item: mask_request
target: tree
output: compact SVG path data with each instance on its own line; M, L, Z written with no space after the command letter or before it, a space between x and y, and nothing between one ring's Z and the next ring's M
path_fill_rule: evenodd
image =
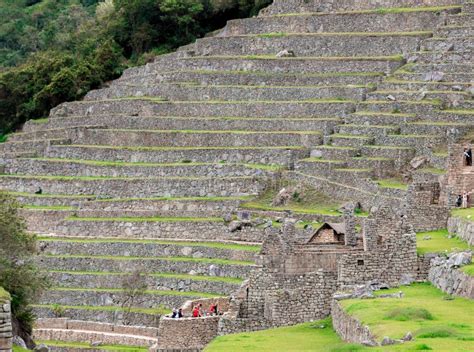
M26 341L32 343L30 336L34 317L30 306L48 286L48 281L44 273L39 270L36 265L34 259L36 251L36 237L27 233L25 222L18 214L19 204L4 192L0 192L0 286L9 292L12 298L11 302L14 327L14 333L20 336Z
M131 312L133 308L145 301L145 293L148 288L147 280L145 275L139 270L136 270L122 277L122 288L123 292L120 298L120 304L124 313L124 319L125 323L131 323Z

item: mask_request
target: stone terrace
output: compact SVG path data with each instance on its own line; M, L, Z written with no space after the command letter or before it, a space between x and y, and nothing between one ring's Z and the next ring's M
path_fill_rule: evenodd
M461 132L474 124L472 92L472 4L460 0L296 1L277 1L255 18L231 21L223 30L141 67L128 69L121 78L102 89L90 92L83 101L65 103L52 110L48 119L30 121L1 146L2 170L0 186L25 204L23 211L31 230L41 234L39 263L50 271L54 285L35 307L39 317L48 318L64 315L74 320L124 324L124 313L119 304L122 295L121 280L132 269L145 271L148 287L145 301L132 308L127 323L157 327L159 315L187 300L228 295L235 291L249 274L264 233L261 226L247 227L233 232L223 219L233 220L241 202L264 191L280 175L306 183L335 198L358 201L367 209L379 199L397 206L406 197L407 185L398 178L415 156L429 155L431 166L422 172L437 174L446 167L446 131L455 128ZM64 338L64 329L41 330L37 333L52 340ZM89 341L88 333L76 333L76 340ZM276 56L283 50L291 51L290 55Z

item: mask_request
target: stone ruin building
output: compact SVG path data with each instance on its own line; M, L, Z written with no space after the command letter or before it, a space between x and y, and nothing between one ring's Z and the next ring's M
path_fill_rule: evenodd
M0 188L19 200L30 231L40 234L38 264L49 272L53 285L33 308L40 319L35 330L36 339L147 346L157 351L200 349L219 334L287 325L329 316L333 294L364 284L391 286L415 280L428 280L429 262L417 256L415 232L447 228L473 243L473 226L449 216L457 195L474 190L474 169L463 164L462 149L473 142L473 28L474 4L468 0L276 0L256 17L231 21L221 30L143 66L127 69L122 76L101 89L89 92L82 101L64 103L53 109L48 119L29 121L0 146ZM332 215L245 207L249 197L261 195L280 180L309 187L346 206ZM163 313L202 301L205 307L219 300L225 315L198 319L169 319ZM123 308L123 277L134 271L144 272L148 289L134 307ZM370 216L356 215L355 205ZM190 331L199 332L199 341L188 335ZM302 229L301 221L315 225Z

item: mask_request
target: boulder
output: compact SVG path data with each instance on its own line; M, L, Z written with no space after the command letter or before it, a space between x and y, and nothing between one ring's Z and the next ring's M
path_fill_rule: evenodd
M14 336L12 342L13 344L18 346L24 349L28 349L24 340L19 336Z
M235 232L241 230L243 225L241 221L233 221L229 224L229 228L228 226L230 232Z
M294 52L294 51L285 49L277 53L276 57L279 58L290 57L294 57L296 56Z
M381 343L382 347L383 346L393 345L397 343L398 342L394 340L389 337L384 337Z

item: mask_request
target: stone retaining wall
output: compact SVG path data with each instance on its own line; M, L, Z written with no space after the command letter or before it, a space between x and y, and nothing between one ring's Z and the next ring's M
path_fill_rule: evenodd
M173 318L164 318L160 321L158 345L151 349L151 351L168 351L172 350L187 351L191 350L194 351L202 349L218 335L218 324L220 317L191 318L171 319Z
M13 332L12 324L11 319L11 307L9 301L0 301L0 351L4 351L6 352L11 351L12 346Z
M450 295L463 296L474 300L474 276L471 276L463 272L459 269L448 264L448 260L443 257L437 257L431 261L431 265L428 277L430 282L435 286Z
M448 221L448 229L449 233L455 234L470 245L473 246L474 244L474 218L470 221L466 219L455 217L451 217Z
M331 311L332 321L333 327L337 334L341 337L343 341L351 343L364 344L368 344L377 345L375 337L371 332L368 326L363 325L359 320L351 316L345 312L343 308L337 300L333 300L331 306Z

